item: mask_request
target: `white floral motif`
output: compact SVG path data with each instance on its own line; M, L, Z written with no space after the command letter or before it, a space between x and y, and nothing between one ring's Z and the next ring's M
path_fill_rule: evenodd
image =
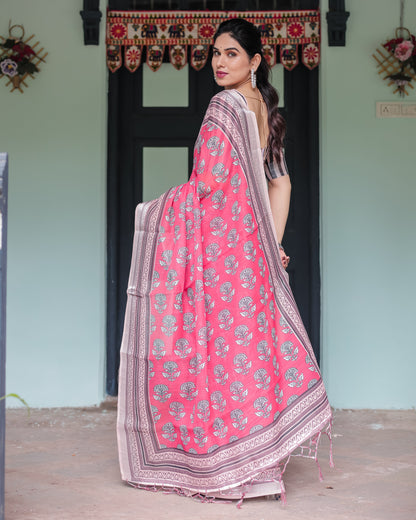
M269 417L270 414L272 410L272 405L268 403L268 399L266 397L262 396L261 396L254 401L254 407L256 411L256 415L261 416L265 418Z
M163 317L162 322L163 324L161 328L162 332L167 336L172 336L177 329L178 328L176 325L177 320L176 320L175 316L171 315L167 315Z
M198 396L198 391L195 384L192 382L186 382L181 385L180 390L180 395L187 400L191 401L196 398L197 394Z
M159 385L155 385L154 390L153 389L154 393L153 396L155 400L159 401L162 403L166 402L171 396L171 394L167 385L161 384L157 384Z
M188 312L184 314L183 319L183 330L187 332L191 333L195 330L196 324L197 316L192 313L192 312Z
M162 436L168 440L172 442L177 439L177 433L175 432L175 428L173 424L169 422L163 425L162 430L163 431Z
M160 313L162 313L166 310L167 306L166 301L166 295L164 294L156 294L155 297L155 301L154 306L156 311Z
M205 433L204 429L201 427L195 427L193 430L195 443L199 445L201 448L204 447L208 439L207 435Z
M255 229L255 223L253 219L251 214L246 214L243 219L244 226L247 233L253 233Z
M178 421L182 419L186 415L185 410L183 403L175 401L175 402L170 403L169 408L169 412L173 417L174 415L174 419Z
M237 271L239 264L238 259L237 261L235 255L230 255L226 257L224 261L224 266L225 264L227 274L231 274L235 275Z
M240 276L241 284L244 288L253 289L254 289L256 282L256 277L253 270L254 269L248 268L241 270Z
M202 400L198 402L197 407L198 412L197 414L198 418L202 420L203 422L207 422L208 421L210 417L210 413L209 402L206 400Z
M225 223L223 218L218 216L211 220L210 224L211 232L214 236L222 237L224 236L227 229L227 224Z
M280 349L284 359L287 361L293 361L297 359L299 350L297 346L296 348L293 343L290 341L286 341L281 345Z
M235 290L232 285L231 282L226 282L221 285L220 289L220 293L222 294L221 298L223 301L230 302L232 301L235 293Z
M159 339L155 339L153 343L153 347L152 352L156 359L159 360L163 357L164 357L166 353L165 346L163 340Z
M214 374L216 377L215 379L218 384L222 385L226 384L227 381L229 377L229 375L226 371L223 365L219 364L214 367Z
M246 259L253 261L255 260L256 256L256 250L252 241L250 240L244 244L243 249L244 250Z
M205 286L211 287L215 287L216 286L218 282L220 277L219 276L216 272L215 268L210 267L212 268L205 269L203 274L204 282Z
M208 261L214 262L218 261L218 259L221 253L221 249L218 243L211 243L206 247L205 251L206 253L206 257Z
M204 361L202 356L200 353L196 353L196 355L192 358L190 360L189 364L190 368L188 369L190 374L197 375L204 369L205 365L205 361Z
M229 310L227 309L223 309L223 310L219 312L218 316L219 326L222 329L226 331L230 330L232 324L234 320L234 319Z
M252 362L248 360L246 354L242 353L240 353L235 356L233 360L234 366L234 370L238 373L242 373L240 374L246 375L248 374L252 365Z
M222 337L217 337L219 338L216 338L214 343L215 343L217 357L218 356L222 358L225 358L229 350L229 345L227 345L225 339Z
M238 193L241 185L241 180L239 175L237 174L236 174L232 176L231 181L231 186L233 187L233 191L236 195Z
M253 336L253 334L246 325L241 325L237 326L234 332L236 339L237 337L236 343L243 346L248 347L250 343Z
M216 418L213 423L214 435L220 438L225 438L227 434L228 430L228 428L225 424L223 419L219 418Z
M172 290L178 285L179 281L178 274L176 270L172 269L168 272L165 284L167 290L170 291Z
M172 258L173 253L172 250L166 250L162 252L161 257L160 263L161 267L166 270L169 268Z
M253 318L255 313L256 307L256 305L251 297L247 296L242 298L239 302L240 314L244 317Z
M262 368L255 371L254 375L254 379L256 382L256 386L257 388L267 390L269 387L271 379L267 372L264 368Z
M258 314L257 319L258 329L260 332L267 333L268 331L268 321L265 312L264 313L263 311Z
M168 361L163 364L163 370L162 375L170 381L174 381L179 377L181 372L180 371L176 362L172 361Z
M176 348L174 351L175 354L182 359L187 357L191 352L192 351L192 347L190 345L188 340L184 338L181 338L177 340L175 344Z
M298 369L294 367L290 367L285 373L285 378L287 382L288 380L288 385L291 387L301 387L303 383L304 377L303 373L299 373Z
M212 204L213 208L217 210L222 210L225 208L227 201L227 197L222 190L218 190L211 196Z
M213 312L215 304L215 300L213 299L212 299L211 295L207 294L205 294L204 297L205 311L207 315L209 315Z
M234 381L230 386L230 391L232 395L232 399L235 401L244 402L246 399L248 395L248 389L245 388L242 382L238 381Z
M235 228L231 230L230 231L227 236L227 246L230 248L234 248L238 246L239 240L239 234Z
M214 178L217 183L221 183L225 182L228 176L229 172L229 171L225 166L223 163L218 163L213 167L212 172L212 176L213 174Z
M241 409L234 409L236 410L232 410L230 414L234 428L241 430L245 429L246 425L247 425L248 419L249 418L245 417Z
M226 401L223 396L221 391L216 391L211 394L210 398L212 406L215 410L217 410L221 412L225 410L226 405Z
M235 201L232 206L232 210L231 210L233 215L232 218L233 221L238 221L241 211L241 206L238 201Z
M268 346L267 341L263 340L258 343L257 348L258 356L260 360L268 362L270 360L271 352L270 348Z

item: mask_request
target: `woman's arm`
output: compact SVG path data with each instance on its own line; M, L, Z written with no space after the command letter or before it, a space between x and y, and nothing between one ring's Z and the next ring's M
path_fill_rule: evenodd
M276 234L279 244L281 244L284 234L289 211L291 188L291 184L289 175L284 175L268 181L268 191L271 208ZM280 253L284 267L286 268L289 262L289 257L287 257L282 247Z

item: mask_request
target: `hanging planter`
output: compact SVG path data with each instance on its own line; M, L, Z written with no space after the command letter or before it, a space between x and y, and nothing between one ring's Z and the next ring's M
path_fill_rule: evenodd
M410 89L414 88L411 82L416 82L416 38L406 27L398 27L395 32L395 38L389 40L376 50L377 54L373 54L373 58L377 61L377 68L379 68L379 74L383 74L383 80L387 81L389 86L393 86L393 93L397 93L402 97L409 94Z
M0 37L0 78L5 77L7 81L6 86L11 86L11 92L17 90L23 93L23 88L28 86L26 80L28 77L35 78L34 74L39 72L39 67L40 62L44 62L47 55L43 48L37 49L39 42L36 42L33 46L28 43L34 38L34 34L25 40L24 37L25 32L22 25L9 26L9 34L8 38ZM16 29L20 30L20 34L16 36Z

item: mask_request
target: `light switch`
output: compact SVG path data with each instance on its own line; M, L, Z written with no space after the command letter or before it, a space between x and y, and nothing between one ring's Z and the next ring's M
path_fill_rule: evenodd
M376 118L403 118L416 117L416 103L392 102L376 102Z

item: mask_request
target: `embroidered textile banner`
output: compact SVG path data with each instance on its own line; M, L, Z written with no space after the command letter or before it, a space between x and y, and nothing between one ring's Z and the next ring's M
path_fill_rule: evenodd
M144 48L147 48L146 64L156 72L162 64L165 48L168 47L170 62L179 70L187 64L189 48L190 64L196 71L202 69L207 61L212 38L219 24L225 19L242 17L256 25L261 30L264 55L271 67L277 63L277 51L283 66L290 71L299 63L298 47L301 47L301 61L311 70L319 64L320 54L320 14L318 10L300 11L256 11L250 12L212 11L114 11L108 10L107 15L106 42L107 46L107 64L110 71L114 72L122 66L123 60L122 55L124 49L124 66L133 73L140 66Z

